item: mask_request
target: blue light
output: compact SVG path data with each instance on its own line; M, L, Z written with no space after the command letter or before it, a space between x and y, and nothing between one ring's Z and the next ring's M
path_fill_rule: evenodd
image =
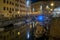
M44 21L44 17L45 16L41 15L37 17L37 20L40 21Z
M27 38L29 38L29 34L28 33Z
M29 39L30 35L28 31L27 34L27 39Z
M30 0L26 0L26 6L29 7L30 5Z

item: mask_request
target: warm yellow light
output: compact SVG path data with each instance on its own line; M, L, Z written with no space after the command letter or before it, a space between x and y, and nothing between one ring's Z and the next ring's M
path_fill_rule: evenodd
M54 9L49 9L52 11Z
M47 4L46 9L49 9L49 6Z
M18 32L18 35L20 35L20 32Z
M18 11L18 15L20 12L21 11Z
M51 3L51 6L54 6L54 3Z
M30 25L30 28L32 28L32 25Z

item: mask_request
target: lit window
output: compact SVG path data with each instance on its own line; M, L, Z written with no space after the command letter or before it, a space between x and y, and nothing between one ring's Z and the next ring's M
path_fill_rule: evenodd
M20 32L18 32L18 35L20 35Z

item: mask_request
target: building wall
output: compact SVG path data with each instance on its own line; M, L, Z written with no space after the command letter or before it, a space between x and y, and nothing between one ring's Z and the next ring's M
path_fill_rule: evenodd
M4 0L2 0L0 1L0 10L5 17L10 17L15 12L13 11L14 10L14 5L13 5L14 3L13 0L5 0L5 3L4 3ZM13 9L13 10L12 10Z
M34 2L31 6L31 10L32 14L40 14L41 10L40 12L40 6L41 2L36 2L35 4ZM34 7L34 12L33 10Z
M26 2L25 4L26 0L20 0L20 9L21 15L25 15L26 13Z
M14 16L15 18L15 15L19 15L18 16L22 14L26 14L26 5L25 4L26 0L0 0L0 14L4 15L4 17L10 17Z
M30 25L29 24L27 24L23 26L17 26L17 27L15 27L14 29L8 31L0 31L0 40L26 40L26 38L27 36L26 35L28 31L28 28L30 30ZM20 32L20 34L17 33ZM27 27L27 26L29 26ZM32 25L32 24L31 25Z
M59 22L60 18L56 18L56 17L52 19L50 30L50 34L48 35L50 35L49 40L60 40L60 20ZM52 24L53 24L53 25L52 26Z

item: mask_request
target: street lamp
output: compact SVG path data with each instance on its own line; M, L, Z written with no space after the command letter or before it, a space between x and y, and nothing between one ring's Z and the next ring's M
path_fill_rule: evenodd
M20 35L20 32L18 32L18 35Z
M52 6L54 6L54 3L49 4Z
M20 11L17 12L20 17Z
M52 8L51 11L54 10L54 3L53 2L50 4Z

